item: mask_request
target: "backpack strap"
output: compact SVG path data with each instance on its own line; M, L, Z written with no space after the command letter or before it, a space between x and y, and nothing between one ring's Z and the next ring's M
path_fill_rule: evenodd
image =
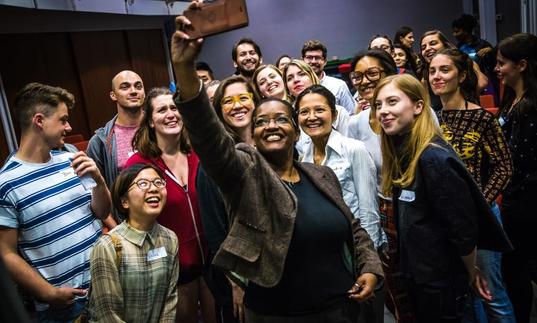
M122 246L120 238L116 234L110 233L108 233L108 235L114 245L115 250L116 254L116 258L115 261L118 273L121 265L122 253Z

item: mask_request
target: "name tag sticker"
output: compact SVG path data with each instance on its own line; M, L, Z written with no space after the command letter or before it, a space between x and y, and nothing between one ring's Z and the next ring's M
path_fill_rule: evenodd
M413 191L406 190L402 190L401 194L400 195L399 200L406 202L411 202L415 200L415 192Z
M147 261L153 261L167 256L166 250L165 247L160 247L148 251L147 257Z
M59 172L60 174L61 175L66 178L69 177L76 176L76 175L73 168L71 167L67 167L69 168L63 169Z

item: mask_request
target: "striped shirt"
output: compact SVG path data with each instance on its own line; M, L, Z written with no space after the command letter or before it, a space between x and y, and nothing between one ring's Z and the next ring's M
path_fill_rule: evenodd
M0 226L18 229L18 248L24 259L34 268L52 285L59 287L74 287L88 289L90 281L89 258L91 250L101 231L101 222L94 217L90 207L91 191L85 191L78 177L71 166L72 153L51 151L51 159L46 163L27 163L11 155L0 171ZM39 306L38 310L46 309Z
M149 231L141 231L134 228L124 221L98 240L93 250L91 257L92 287L89 304L90 316L90 322L175 322L176 310L178 300L177 285L179 275L178 242L176 235L170 230L156 223ZM122 246L117 248L110 236L115 236ZM120 252L120 261L116 257Z

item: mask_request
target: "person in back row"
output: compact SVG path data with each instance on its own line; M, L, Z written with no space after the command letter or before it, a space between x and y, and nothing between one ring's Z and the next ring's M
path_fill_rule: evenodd
M90 139L87 150L88 156L94 159L101 173L105 179L109 190L119 172L124 166L129 157L133 154L132 139L139 126L143 116L142 109L145 98L144 84L140 76L134 72L127 69L116 74L112 80L112 88L110 92L110 98L116 105L117 111L117 115L107 122L105 126L96 130L94 135ZM122 219L116 215L114 220L121 221Z
M101 224L99 219L104 219L110 211L111 201L106 183L94 161L83 152L72 153L52 150L63 145L63 139L71 129L68 110L74 106L74 96L62 88L36 83L29 83L15 97L14 109L21 128L21 139L18 151L10 157L0 171L0 256L17 284L34 296L38 322L71 322L80 315L87 301L87 293L90 283L89 258L94 243L101 234Z
M240 75L247 79L249 81L251 81L255 70L262 64L263 58L261 50L258 44L254 40L247 38L242 38L233 46L232 53L232 58L234 66L236 70L235 74Z
M317 40L309 40L304 43L301 52L302 58L314 71L321 84L332 92L336 98L336 104L345 108L349 114L354 114L355 102L351 94L347 85L344 81L337 78L326 75L324 68L327 62L327 50L324 44Z

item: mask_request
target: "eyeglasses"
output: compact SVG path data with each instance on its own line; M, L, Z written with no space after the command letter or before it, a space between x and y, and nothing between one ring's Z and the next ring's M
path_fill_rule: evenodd
M132 183L129 187L129 188L135 185L137 185L139 189L143 190L147 190L151 187L151 183L158 189L164 188L166 186L166 182L165 179L160 178L156 178L152 180L142 178Z
M316 55L306 55L308 56L304 56L304 60L307 61L320 61L324 60L324 57Z
M268 126L270 123L270 121L272 121L277 125L281 126L282 125L286 125L294 123L287 117L282 115L281 116L277 116L272 118L266 118L262 117L254 119L254 126L255 128Z
M242 93L238 95L232 96L227 96L222 98L220 102L221 105L225 112L228 112L232 110L235 105L236 101L237 102L242 106L252 103L253 98L253 94L249 92L245 93Z
M379 80L381 78L381 74L385 71L381 69L376 67L374 67L369 69L364 73L362 73L354 71L349 74L350 79L355 83L357 84L361 84L363 80L364 76L371 82Z

